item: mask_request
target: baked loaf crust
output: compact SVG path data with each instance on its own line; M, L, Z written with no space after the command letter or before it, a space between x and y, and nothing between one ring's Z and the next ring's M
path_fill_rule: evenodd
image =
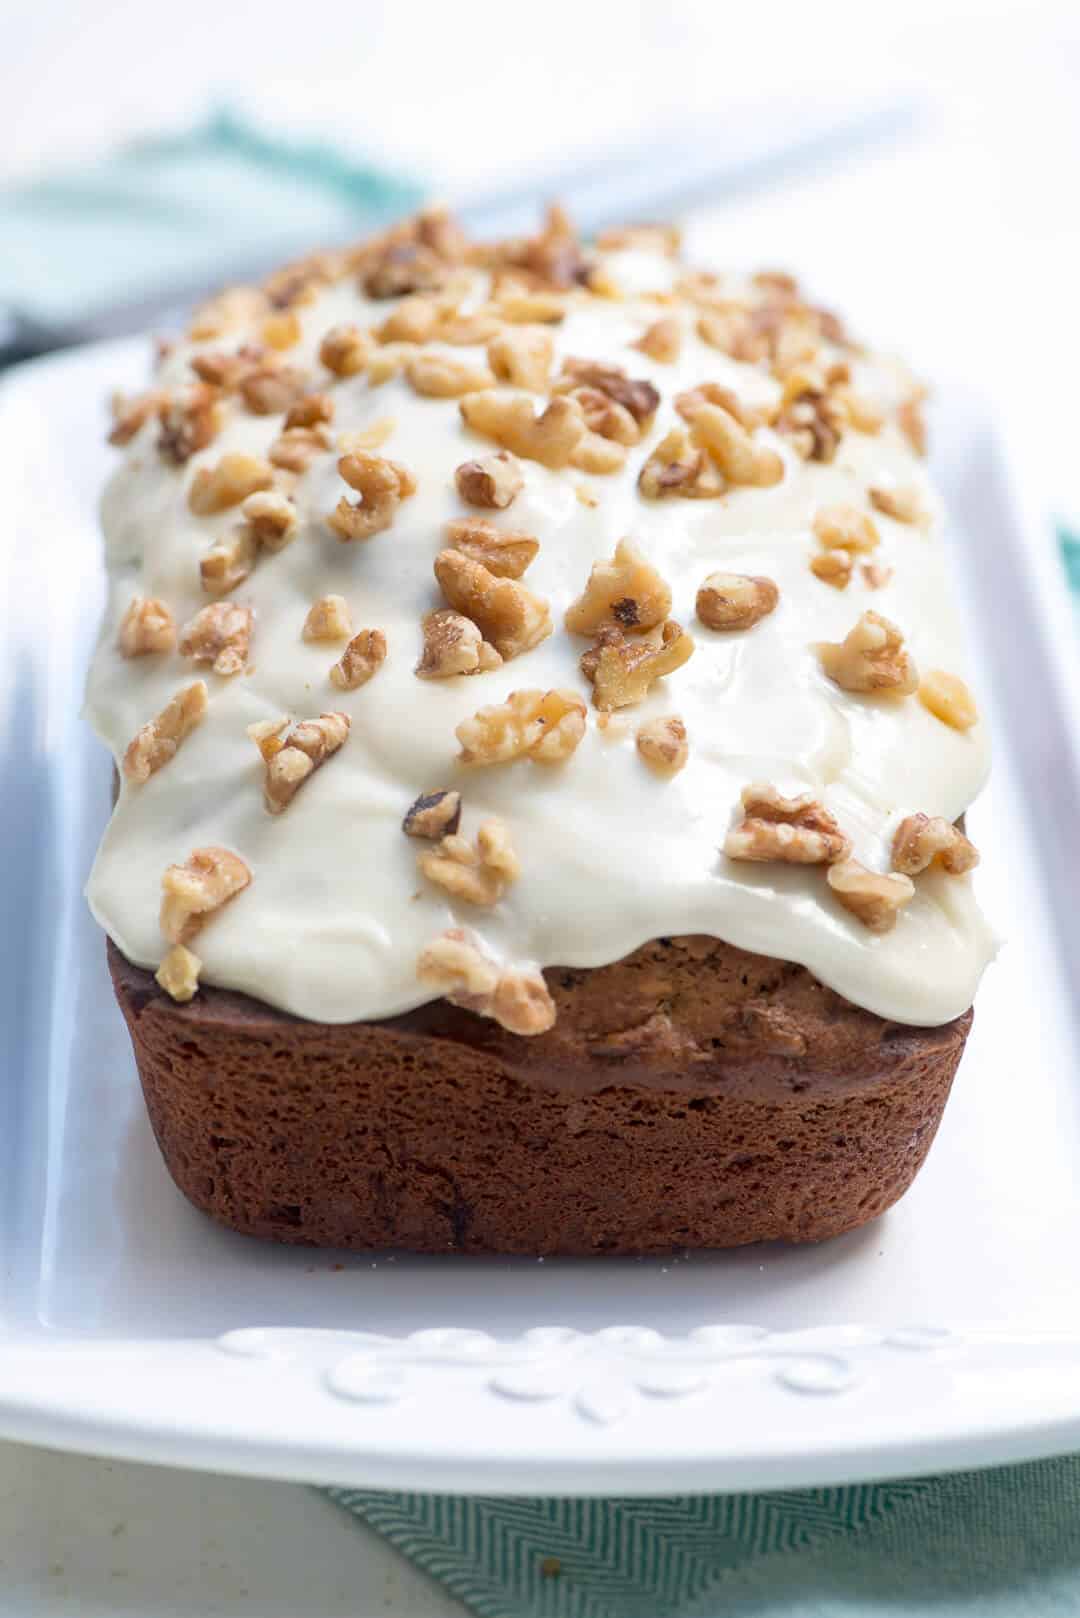
M118 1000L129 1028L153 1130L174 1182L194 1206L235 1231L280 1241L342 1248L509 1254L627 1254L740 1245L765 1240L815 1241L854 1229L889 1208L911 1184L934 1138L971 1022L971 1013L934 1029L892 1023L851 1004L797 965L755 955L708 937L655 939L609 967L545 971L558 1016L550 1032L526 1040L442 999L379 1023L328 1024L300 1019L234 992L203 985L197 1001L179 1006L109 942L109 961Z

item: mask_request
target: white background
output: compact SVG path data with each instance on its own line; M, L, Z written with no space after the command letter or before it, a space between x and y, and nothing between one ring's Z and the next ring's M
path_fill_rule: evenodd
M213 0L169 4L5 0L0 58L0 180L45 171L145 129L179 128L221 102L244 108L271 127L321 134L428 174L443 192L542 168L552 157L606 151L678 123L719 144L749 108L771 105L779 128L795 125L805 104L865 102L898 91L920 93L927 109L919 138L702 218L698 238L727 260L776 263L800 270L863 329L906 350L928 373L973 381L993 397L1047 510L1080 513L1075 395L1080 359L1076 288L1080 273L1080 6L906 0L904 5L853 4L601 3L370 3L330 0L307 10L291 0L230 7ZM262 1618L450 1614L461 1610L336 1509L306 1490L59 1457L0 1445L0 1615L257 1614Z

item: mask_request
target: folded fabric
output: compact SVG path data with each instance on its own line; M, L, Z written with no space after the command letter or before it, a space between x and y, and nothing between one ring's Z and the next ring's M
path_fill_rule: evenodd
M925 1618L926 1613L978 1614L980 1618L1059 1618L1080 1613L1080 1456L1034 1464L915 1480L770 1494L609 1500L471 1498L330 1489L329 1496L377 1531L482 1618L800 1618Z
M422 196L416 183L316 142L293 142L270 135L224 110L186 134L141 139L88 167L43 177L0 194L0 303L45 322L74 320L105 307L174 288L183 289L249 274L316 243L339 241L408 211Z

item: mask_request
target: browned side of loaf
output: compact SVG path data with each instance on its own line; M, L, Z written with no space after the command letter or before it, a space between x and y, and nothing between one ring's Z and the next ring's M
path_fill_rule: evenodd
M934 1139L972 1016L930 1030L897 1025L852 1006L801 968L702 938L655 939L611 967L546 971L559 1019L550 1034L526 1041L441 1000L386 1022L328 1025L297 1019L240 994L205 987L189 1006L177 1006L109 944L114 987L129 1028L154 1132L176 1185L199 1209L237 1231L278 1240L347 1248L535 1254L656 1253L686 1247L726 1247L767 1239L816 1240L847 1231L877 1216L907 1190Z

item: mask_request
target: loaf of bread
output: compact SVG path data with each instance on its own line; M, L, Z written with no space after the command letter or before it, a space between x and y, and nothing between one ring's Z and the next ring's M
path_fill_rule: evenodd
M986 776L986 737L969 687L940 545L941 509L925 474L922 391L901 364L870 354L785 274L725 275L688 267L672 230L625 230L586 245L556 209L535 238L478 246L435 210L355 249L314 255L257 287L232 288L197 313L184 339L162 347L152 387L117 404L112 439L127 448L103 500L111 599L89 684L88 715L118 762L119 796L89 883L159 1146L179 1189L215 1220L253 1235L329 1246L528 1254L649 1252L834 1235L879 1214L907 1188L930 1146L964 1044L975 985L994 948L968 876L978 857L961 819Z

